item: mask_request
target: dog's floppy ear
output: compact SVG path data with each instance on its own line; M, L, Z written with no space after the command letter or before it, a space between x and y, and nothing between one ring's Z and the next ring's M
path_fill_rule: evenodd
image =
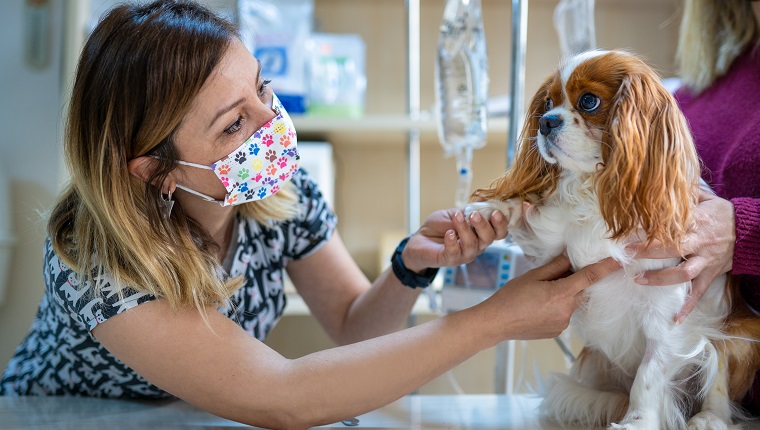
M489 188L478 189L471 195L471 200L479 201L488 200L505 200L517 197L532 203L538 203L535 198L550 194L556 186L558 175L558 170L556 166L548 163L541 157L536 145L536 137L539 130L539 120L545 111L545 107L549 89L552 82L558 78L556 74L548 77L543 83L531 101L520 136L515 158L505 173L494 181Z
M667 245L678 245L689 227L690 211L696 201L699 183L699 163L687 123L674 99L660 83L657 74L639 60L631 59L630 69L615 97L603 140L602 156L604 161L604 167L597 178L596 186L601 212L613 239L624 237L642 227L647 241L658 240Z

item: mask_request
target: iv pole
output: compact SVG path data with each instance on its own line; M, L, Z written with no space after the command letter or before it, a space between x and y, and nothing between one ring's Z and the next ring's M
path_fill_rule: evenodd
M514 154L522 126L523 116L525 70L525 59L527 32L528 0L512 0L512 49L511 56L512 72L510 78L510 113L506 165L508 168L514 158ZM515 348L516 344L514 340L509 340L496 346L496 363L494 389L495 393L513 394L514 388Z

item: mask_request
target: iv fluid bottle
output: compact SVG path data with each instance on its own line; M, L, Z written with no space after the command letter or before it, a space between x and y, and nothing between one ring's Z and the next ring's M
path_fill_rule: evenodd
M459 180L456 202L458 206L466 203L472 176L471 165L472 150L485 146L487 124L486 105L488 94L488 63L480 0L447 0L438 41L435 82L436 88L436 108L439 138L447 156L456 155Z

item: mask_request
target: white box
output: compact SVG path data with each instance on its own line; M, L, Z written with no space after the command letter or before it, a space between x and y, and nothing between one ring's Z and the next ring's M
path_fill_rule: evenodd
M325 199L332 209L334 208L335 178L335 169L332 146L330 143L321 141L307 141L303 142L299 141L297 145L300 158L300 166L305 169L318 185Z

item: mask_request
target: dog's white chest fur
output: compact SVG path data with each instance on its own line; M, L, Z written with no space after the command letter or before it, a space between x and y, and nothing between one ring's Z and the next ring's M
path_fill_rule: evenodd
M677 259L648 260L634 259L624 248L631 240L614 241L607 238L606 226L599 212L598 204L594 195L579 188L561 191L541 206L529 209L525 216L530 233L512 232L515 240L534 255L539 263L546 262L565 249L575 270L611 256L624 264L624 268L585 290L586 302L575 313L571 325L587 346L601 350L613 362L633 377L644 355L646 343L644 333L645 325L663 331L679 330L673 323L676 313L684 303L689 285L658 287L640 285L633 281L637 275L647 270L659 269L677 264ZM567 195L574 196L568 200Z

